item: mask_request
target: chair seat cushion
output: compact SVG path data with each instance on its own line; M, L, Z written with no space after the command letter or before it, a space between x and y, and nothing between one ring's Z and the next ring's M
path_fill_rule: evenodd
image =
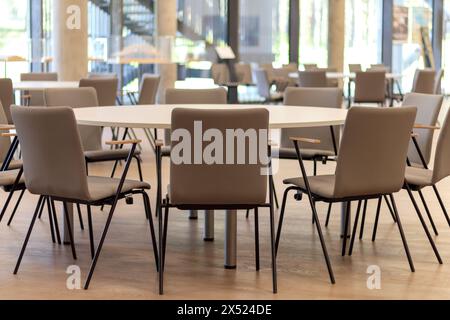
M88 162L98 162L107 161L126 160L130 151L128 150L130 149L118 149L114 150L104 150L88 151L84 152L85 157ZM135 151L134 155L136 156L140 155L140 151Z
M322 198L331 199L335 198L334 194L335 180L335 175L322 175L320 176L308 177L309 185L310 183L311 192L315 195L322 197ZM293 185L298 187L306 191L305 182L303 178L292 178L284 180L284 184Z
M107 178L109 177L103 177L89 176L88 179L88 184L89 192L91 197L90 201L97 201L109 198L115 196L121 179ZM152 187L148 183L132 180L125 180L125 182L122 189L122 193L126 193L130 192L134 190L144 189L148 190Z
M4 187L13 185L19 173L19 170L10 170L6 171L0 172L0 186ZM25 183L23 175L22 176L20 180L20 184L21 184Z
M432 177L433 175L433 171L421 168L413 167L407 167L406 169L405 178L408 183L408 184L419 187L424 187L433 185Z
M314 158L323 157L331 157L335 156L334 152L333 151L314 149L301 149L301 153L304 160L313 160ZM277 149L273 149L272 156L281 159L298 159L297 154L295 148L279 148Z

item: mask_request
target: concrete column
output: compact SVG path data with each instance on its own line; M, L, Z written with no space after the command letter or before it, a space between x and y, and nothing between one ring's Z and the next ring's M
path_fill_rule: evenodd
M59 73L59 80L68 81L77 81L86 76L88 71L88 6L86 0L59 0L53 2L53 50L54 56L53 65L54 71Z
M329 67L337 68L337 72L343 72L344 68L344 60L345 38L345 0L329 0L329 22L328 45L328 63Z
M172 38L174 43L177 31L177 0L165 0L163 1L157 1L156 8L157 6L157 33L158 37L166 37L159 43L163 44L167 44L166 40L168 38ZM158 94L158 103L165 103L165 93L166 89L173 88L177 79L177 68L175 63L167 63L165 64L160 64L156 67L161 77L161 82ZM167 45L161 45L167 50ZM169 56L172 54L164 52Z

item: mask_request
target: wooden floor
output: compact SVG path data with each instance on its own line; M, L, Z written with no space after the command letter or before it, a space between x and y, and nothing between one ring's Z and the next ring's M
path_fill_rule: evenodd
M203 240L203 216L196 221L188 220L186 213L174 210L170 219L166 273L166 294L161 298L157 293L157 278L150 241L148 225L145 218L141 199L136 199L133 206L120 203L89 291L67 289L67 267L77 265L81 268L83 283L90 264L90 257L87 231L82 232L77 222L75 234L79 259L73 262L69 247L52 245L47 215L37 223L18 276L13 276L12 271L38 198L27 194L12 226L7 228L5 219L0 225L0 299L448 299L450 295L450 230L433 194L427 189L425 194L441 234L435 238L445 264L438 264L405 191L395 196L416 268L415 274L410 272L398 231L387 210L383 206L377 242L372 243L370 239L375 214L376 200L369 203L364 241L357 241L353 257L340 257L340 208L335 206L329 228L324 231L337 282L334 286L330 284L317 234L311 222L311 216L307 201L295 202L293 198L289 199L284 231L278 261L279 294L273 296L271 286L268 215L260 213L262 270L256 273L254 261L253 219L245 220L245 212L239 213L238 228L238 270L223 269L224 244L224 212L216 213L216 242L206 244ZM284 190L281 182L284 178L298 175L298 165L292 161L283 161L276 179L279 198ZM373 264L381 268L381 290L367 289L367 268ZM154 159L150 152L144 152L144 167L146 179L155 187ZM98 240L106 219L106 214L95 208L94 215L95 234ZM450 178L438 185L446 204L450 208ZM110 164L92 165L91 174L109 175ZM319 212L323 225L327 208L325 204L318 204ZM332 173L336 165L320 166L319 173ZM163 180L168 181L166 161ZM137 173L134 167L130 176L137 178ZM5 194L1 193L0 203L4 203ZM155 195L152 189L152 200Z

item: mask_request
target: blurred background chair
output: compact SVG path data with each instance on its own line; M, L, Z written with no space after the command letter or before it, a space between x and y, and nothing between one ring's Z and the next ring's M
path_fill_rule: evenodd
M0 101L3 107L2 107L6 117L8 124L13 125L10 108L14 103L14 94L13 83L11 79L5 78L0 78Z
M20 80L24 82L29 81L49 81L53 82L58 81L58 73L40 73L34 72L32 73L22 73L20 76ZM28 101L24 105L37 106L43 106L44 102L43 91L41 90L32 91L28 91L22 92L22 101Z
M386 73L383 71L373 71L369 72L357 72L355 80L355 94L353 100L354 103L375 103L381 106L385 106L386 98ZM349 108L351 105L351 100L349 97Z
M298 85L301 87L306 88L321 88L328 87L327 77L326 75L326 71L318 70L314 70L312 71L299 71Z

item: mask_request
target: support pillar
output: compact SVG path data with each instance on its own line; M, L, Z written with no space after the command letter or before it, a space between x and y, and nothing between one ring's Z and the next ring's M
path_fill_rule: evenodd
M167 46L167 42L171 37L174 43L177 31L177 0L165 0L163 1L158 1L156 5L157 17L157 32L161 46L166 50L172 50ZM177 67L175 63L164 63L157 66L158 73L161 77L161 83L159 88L157 101L160 103L165 103L165 91L170 88L173 88L177 79ZM171 56L171 52L165 52L164 56Z
M344 72L344 62L345 40L345 0L329 0L329 17L328 48L328 66L331 68L336 68L338 72Z
M86 0L59 0L53 2L53 35L54 71L58 72L59 80L66 81L77 81L86 76L88 71L88 5Z

